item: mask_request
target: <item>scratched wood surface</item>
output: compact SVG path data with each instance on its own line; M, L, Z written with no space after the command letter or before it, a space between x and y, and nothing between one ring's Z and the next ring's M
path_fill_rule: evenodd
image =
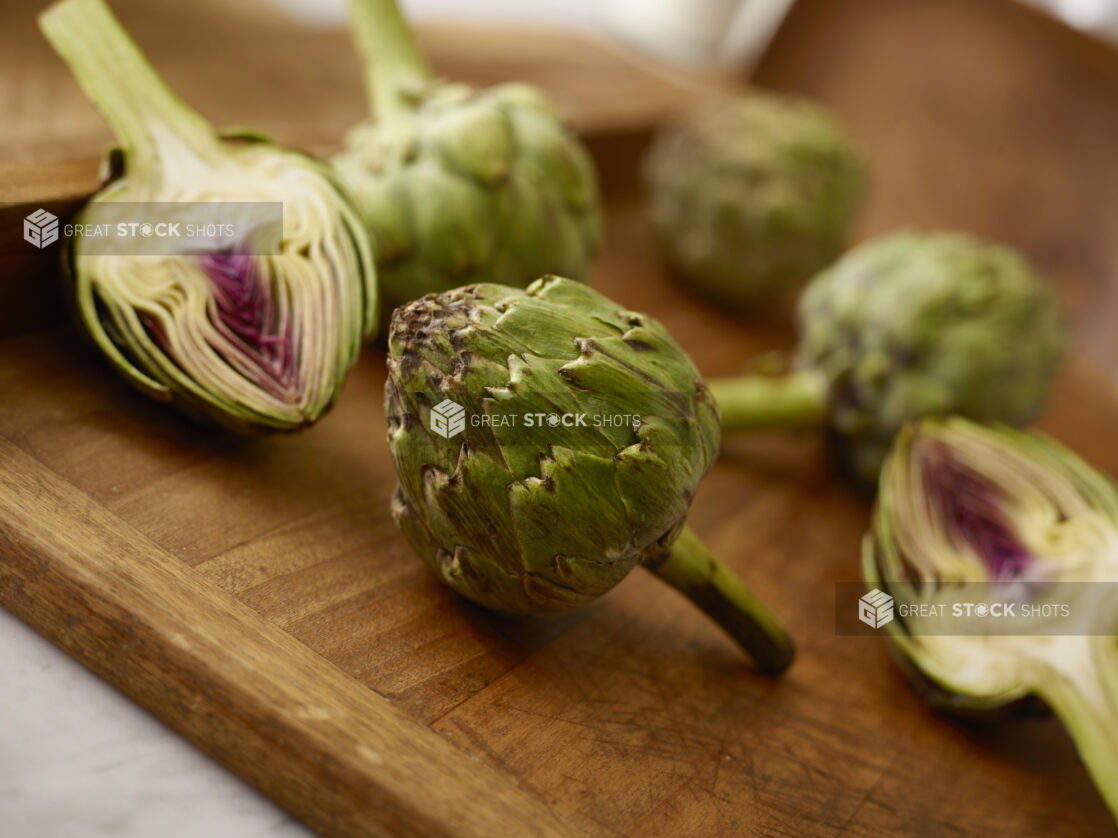
M34 288L51 280L44 262L0 274L20 315L0 345L0 601L211 754L326 834L845 835L1111 835L1114 827L1062 731L1052 719L978 727L935 718L912 695L876 638L837 637L831 624L834 583L853 579L869 506L830 479L814 442L771 438L733 441L700 488L691 517L695 530L783 616L799 642L800 657L780 682L757 677L729 641L672 591L638 570L601 602L574 614L539 620L496 618L457 599L430 577L388 520L387 501L395 479L384 447L383 362L375 346L366 351L334 413L296 437L243 440L207 433L133 393L49 311L36 310ZM1116 358L1112 319L1115 242L1092 212L1118 196L1116 151L1095 141L1095 131L1118 135L1118 62L1108 51L1014 6L968 0L802 0L758 73L765 84L807 91L832 104L869 152L876 183L859 235L901 224L952 224L1017 243L1052 273L1074 316L1079 342L1042 424L1102 468L1118 475L1118 402L1106 367ZM596 134L593 144L610 196L607 246L592 279L607 295L660 316L708 374L733 373L757 352L790 343L786 325L738 322L698 302L663 275L634 188L634 163L645 134L628 128ZM48 158L10 169L9 185L74 191L88 182L90 155L62 164ZM268 127L288 140L322 141L294 123ZM32 309L44 328L20 328Z

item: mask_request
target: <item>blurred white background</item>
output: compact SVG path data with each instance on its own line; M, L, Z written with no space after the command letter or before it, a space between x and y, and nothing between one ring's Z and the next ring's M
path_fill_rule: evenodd
M792 0L603 0L472 0L468 4L458 0L399 0L408 18L421 21L458 21L474 23L512 23L563 27L612 35L659 58L681 64L748 63L759 54L777 28ZM269 0L308 25L326 27L342 25L345 20L345 0Z
M749 63L761 52L793 0L530 0L470 0L400 0L406 14L416 20L499 22L562 26L594 32L609 32L659 58L680 63ZM1118 0L1020 0L1047 11L1071 25L1118 43ZM345 0L269 0L294 17L312 26L331 27L345 23Z
M595 28L597 16L595 9L602 3L598 0L477 0L465 3L460 0L401 0L400 5L410 19L427 20L511 21L549 25L562 25L586 29ZM344 24L346 16L346 0L270 0L309 25L328 27Z
M1118 43L1118 0L1022 0L1030 5L1047 10L1071 25L1092 32L1113 42Z

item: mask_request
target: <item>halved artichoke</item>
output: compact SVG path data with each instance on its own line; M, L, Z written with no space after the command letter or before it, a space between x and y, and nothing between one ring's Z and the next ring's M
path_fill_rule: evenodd
M354 206L325 164L262 140L226 140L166 87L101 0L64 0L41 14L40 28L112 126L122 147L111 156L115 176L74 219L85 226L127 209L139 223L163 217L168 206L247 205L244 230L252 230L252 206L282 205L282 231L277 231L274 250L246 234L216 247L184 235L181 250L174 245L161 255L109 250L86 234L68 243L72 290L81 323L103 353L130 383L156 399L172 402L191 415L239 430L295 430L315 422L337 399L347 373L377 322L377 294L370 242ZM237 227L224 215L221 226Z
M901 432L883 468L872 530L864 544L863 576L867 584L894 597L895 620L885 626L899 659L919 673L917 686L936 708L972 716L1015 706L1036 696L1060 715L1110 809L1118 818L1118 488L1071 452L1042 434L981 425L954 418L924 421Z

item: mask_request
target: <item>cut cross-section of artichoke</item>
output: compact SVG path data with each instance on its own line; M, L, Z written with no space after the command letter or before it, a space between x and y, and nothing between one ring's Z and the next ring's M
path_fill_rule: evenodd
M40 27L115 130L120 145L118 173L74 219L82 230L122 207L131 207L141 222L171 207L218 206L223 224L234 229L234 239L208 248L185 236L181 250L172 245L158 253L116 252L87 235L70 240L68 258L76 309L87 332L127 380L155 398L173 402L189 414L240 430L295 430L316 421L337 399L346 375L377 323L377 289L369 239L353 204L325 164L263 140L225 140L165 86L101 0L64 0L41 15ZM250 237L253 209L282 208L282 227L271 246ZM229 217L244 221L242 237Z
M1118 817L1118 492L1113 483L1059 444L1042 435L954 419L929 419L902 431L883 468L872 530L864 544L863 575L868 585L894 596L897 618L885 626L898 657L919 676L918 687L935 707L974 717L1038 697L1062 719L1111 811Z

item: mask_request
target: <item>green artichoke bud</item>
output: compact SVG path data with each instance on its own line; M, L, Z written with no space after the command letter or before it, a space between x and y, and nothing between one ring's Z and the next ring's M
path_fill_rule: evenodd
M865 542L862 571L866 583L894 597L894 621L886 625L894 652L921 676L918 683L936 708L968 713L997 710L1036 695L1062 718L1112 812L1118 817L1118 585L1118 492L1113 483L1056 442L1040 434L979 425L957 418L926 420L901 432L882 470L872 530ZM978 589L994 600L1009 601L1016 622L1001 630L997 619L967 620L958 606ZM1076 634L1045 616L1058 608L1075 621Z
M852 221L865 191L865 171L849 139L823 109L804 101L753 91L737 97L718 99L661 132L647 154L644 167L654 225L673 272L690 286L734 308L786 308L804 282L842 253Z
M1050 286L1015 252L955 233L899 233L861 245L813 279L800 298L798 314L799 347L793 372L784 376L753 375L710 382L722 412L724 432L826 426L837 461L856 481L873 486L882 460L897 431L907 420L934 415L960 415L980 421L1026 425L1042 407L1067 344L1064 318Z
M353 127L333 164L356 195L374 242L385 313L410 300L470 282L487 281L523 287L544 273L555 272L583 279L601 240L601 215L596 175L590 156L539 90L514 82L479 92L463 84L434 81L394 0L350 0L352 28L366 67L367 83L374 120Z
M88 335L128 381L152 397L174 403L189 414L241 430L295 430L316 421L334 403L366 337L378 323L375 271L369 241L358 213L325 164L265 141L226 141L166 87L101 0L63 0L40 16L41 29L117 133L122 149L110 156L119 172L74 220L79 224L124 202L183 205L187 202L265 202L282 206L282 233L277 229L277 253L253 253L248 241L201 247L191 239L161 255L128 255L91 248L89 236L71 239L68 254L75 308Z
M390 331L386 406L389 446L400 482L392 503L394 517L415 550L445 583L471 600L500 612L526 614L572 609L603 595L640 562L691 598L753 655L762 671L777 673L788 667L793 653L791 641L774 617L684 524L698 482L716 457L719 441L718 411L692 362L659 323L640 313L627 311L578 282L547 276L524 290L487 283L427 296L395 310Z

